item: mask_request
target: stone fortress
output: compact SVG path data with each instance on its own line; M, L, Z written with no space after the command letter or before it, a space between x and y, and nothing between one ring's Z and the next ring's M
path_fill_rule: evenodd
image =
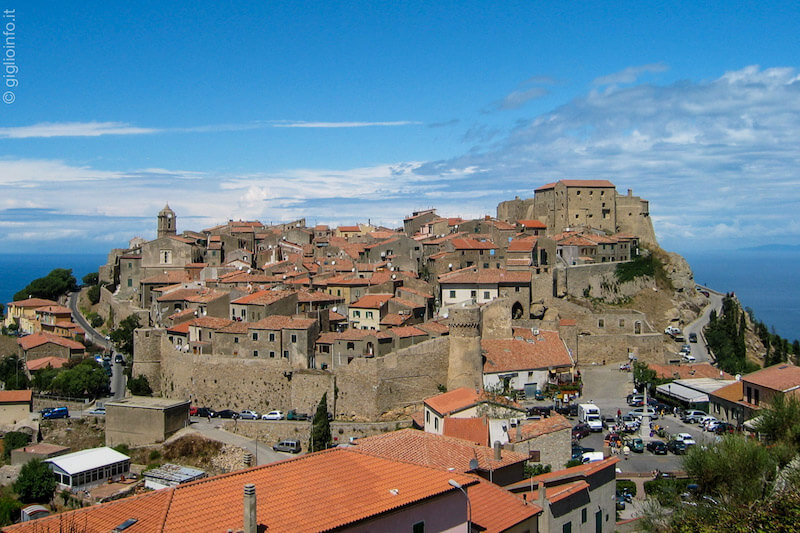
M626 297L655 286L652 278L616 285L613 274L620 261L632 260L642 247L657 247L646 200L617 194L613 184L603 180L564 180L536 189L534 199L506 201L497 206L497 217L468 221L439 218L433 209L407 217L403 231L367 225L307 228L303 220L268 227L256 221L233 221L201 231L177 231L177 214L167 206L158 214L156 240L133 239L126 249L113 250L99 274L103 284L99 312L116 323L135 313L143 326L134 333L133 376L145 375L156 394L214 408L311 411L326 392L331 413L341 419L372 420L406 414L443 389L482 388L487 341L520 339L518 332L543 330L557 332L574 363L564 376L571 377L576 365L623 362L631 354L645 361L666 362L663 336L644 312L619 307L599 312L580 303L581 297ZM689 277L679 290L695 291ZM529 271L528 278L503 273ZM505 278L517 280L504 286Z

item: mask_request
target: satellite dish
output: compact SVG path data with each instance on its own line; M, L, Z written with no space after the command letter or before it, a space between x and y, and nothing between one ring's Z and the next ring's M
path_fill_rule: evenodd
M446 312L442 315L443 317L443 318L447 319L449 316L450 315Z
M477 459L474 458L470 460L469 465L470 470L475 470L479 467L479 463Z
M333 312L337 312L337 307L335 306L331 308L333 309L332 310Z

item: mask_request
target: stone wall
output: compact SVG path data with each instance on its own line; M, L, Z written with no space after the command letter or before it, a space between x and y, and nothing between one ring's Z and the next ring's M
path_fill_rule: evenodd
M222 429L271 445L285 439L292 439L299 440L303 450L306 452L310 436L311 421L273 421L225 420L221 422ZM351 437L358 439L387 432L411 427L411 420L401 420L399 421L369 423L331 422L331 432L335 443L349 443Z
M120 322L130 315L135 314L139 316L140 322L143 326L149 325L150 321L149 312L136 306L129 301L118 301L108 289L101 286L98 313L107 321L109 316L113 315L113 328L119 327Z
M664 364L666 359L663 347L663 335L655 333L638 335L578 335L577 340L579 359L580 365L601 364L605 360L607 364L614 364L628 361L628 353L633 353L641 362Z
M537 437L513 444L511 449L516 452L527 454L532 451L540 451L540 456L539 463L545 465L551 465L553 471L562 469L571 457L571 429L564 429L550 433L541 435Z

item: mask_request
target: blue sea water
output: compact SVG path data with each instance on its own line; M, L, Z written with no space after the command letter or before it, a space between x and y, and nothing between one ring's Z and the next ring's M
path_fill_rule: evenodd
M0 254L0 301L4 306L9 302L13 301L14 294L25 288L33 280L45 276L55 268L69 268L80 284L82 277L89 273L98 271L99 267L106 263L107 254Z
M753 249L751 250L721 251L682 254L688 261L693 271L696 282L721 292L734 292L744 308L752 308L756 319L775 329L779 335L789 340L800 339L800 250L794 249L783 250L777 249Z

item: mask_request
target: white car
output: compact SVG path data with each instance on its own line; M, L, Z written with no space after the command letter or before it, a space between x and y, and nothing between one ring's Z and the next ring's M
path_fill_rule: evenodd
M712 422L716 422L717 421L716 417L714 417L710 415L709 415L702 418L698 421L698 423L701 427L705 429L708 424Z
M673 437L674 439L682 442L688 446L697 444L691 434L687 433L679 433Z
M682 358L685 362L689 362L692 363L696 362L696 358L692 355L689 353L686 353L682 354Z
M275 410L261 416L262 420L280 420L284 419L285 416L283 412L278 410Z
M645 408L641 407L633 410L628 413L627 414L635 418L640 419L645 415L645 409L647 414L651 420L656 420L659 418L657 413L655 409L651 407Z

